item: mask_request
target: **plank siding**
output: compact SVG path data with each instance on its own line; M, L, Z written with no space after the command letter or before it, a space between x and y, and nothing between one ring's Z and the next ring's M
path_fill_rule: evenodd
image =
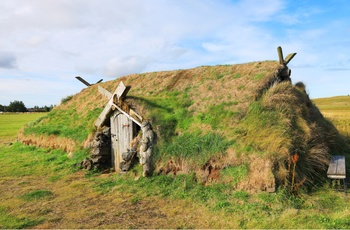
M111 147L112 155L111 153L112 157L113 166L116 172L120 171L119 165L122 159L121 160L121 155L122 153L127 151L128 148L130 148L130 144L133 138L133 121L131 120L126 116L118 111L115 111L111 117L110 116L111 125L111 129L112 149Z

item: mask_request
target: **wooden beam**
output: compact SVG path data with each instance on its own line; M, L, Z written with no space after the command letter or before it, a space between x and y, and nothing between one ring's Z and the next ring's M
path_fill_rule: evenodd
M101 79L94 84L97 84L103 81L103 79Z
M135 119L127 113L120 108L119 106L114 103L111 105L113 106L126 116L134 122L141 127L141 123Z
M100 93L108 99L110 99L113 95L113 94L104 88L100 86L98 86L98 92Z
M294 53L288 54L286 58L284 60L283 56L283 52L281 47L279 46L278 45L277 50L279 58L279 63L282 65L286 66L294 57L297 53Z
M111 112L115 108L125 115L130 119L140 126L141 126L141 123L135 119L130 115L119 107L116 103L117 102L116 98L123 101L131 87L129 86L125 86L123 82L121 81L113 94L111 93L107 90L100 86L98 86L98 91L103 95L109 98L109 100L103 111L101 113L97 119L94 123L95 127L101 127L106 121L108 119Z
M134 110L130 108L129 112L130 114L130 116L135 116L136 117L142 122L143 119L141 115L137 114Z
M283 54L281 46L278 46L277 49L278 54L279 58L279 62L281 65L285 65L284 61Z
M87 86L91 86L92 85L85 80L79 76L76 76L76 80L77 79L81 82Z
M97 119L94 124L96 126L94 127L99 127L103 125L107 119L107 118L109 119L110 112L113 110L112 106L115 99L115 95L116 95L118 89L116 89L114 93L113 93L111 97L109 97L109 100L103 111L101 113ZM106 91L108 92L107 89Z
M118 98L118 102L120 100L124 100L127 94L131 88L131 86L125 86L123 82L121 81L118 86L116 90L116 94Z
M297 53L290 53L292 54L288 54L284 61L284 65L287 65L294 57Z
M112 110L113 100L113 98L111 98L108 102L103 111L102 111L97 119L94 124L96 128L103 126L103 125L109 116Z

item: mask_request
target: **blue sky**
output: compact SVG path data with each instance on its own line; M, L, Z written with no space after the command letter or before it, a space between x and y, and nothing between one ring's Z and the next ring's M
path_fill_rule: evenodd
M106 81L129 74L156 71L184 69L205 65L232 64L268 60L278 60L277 47L282 46L285 56L289 53L298 53L288 66L292 69L292 83L303 81L311 98L327 97L350 94L350 24L350 2L346 0L297 0L144 0L0 0L0 104L6 105L15 100L23 101L27 107L59 104L62 98L80 92L85 86L74 78L78 75L93 83L102 78Z

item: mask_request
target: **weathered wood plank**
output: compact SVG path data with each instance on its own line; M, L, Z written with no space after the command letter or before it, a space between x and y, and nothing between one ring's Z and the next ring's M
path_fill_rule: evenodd
M123 100L131 88L130 86L125 86L123 82L121 81L118 86L116 90L116 94L118 98L118 100L122 99Z
M79 76L76 76L76 80L77 79L81 82L87 86L91 86L92 85L85 80Z
M100 127L107 121L109 116L111 112L115 108L116 108L130 119L140 126L141 126L140 122L136 120L132 117L126 112L117 105L115 100L116 96L118 99L124 99L124 98L130 89L132 87L128 86L126 87L122 81L121 81L118 86L114 92L109 98L110 98L106 106L97 119L94 123L95 127ZM99 86L99 90L101 89L102 92L105 93L109 96L108 91L103 88Z
M345 162L345 156L339 156L338 160L337 161L337 172L335 172L339 175L344 175L344 176L346 175Z
M110 98L104 109L99 116L95 122L95 124L94 122L95 127L101 127L109 117L110 114L113 109L112 107L114 100L114 96L117 92L118 89L116 89Z
M122 113L125 115L134 122L141 127L141 123L135 119L127 113L120 108L119 106L114 103L111 105L113 106L117 109Z
M104 88L100 86L98 86L98 92L100 93L108 99L110 99L113 95L113 94Z
M111 133L112 139L111 137L112 145L112 156L113 166L116 172L120 172L120 162L122 162L122 153L127 151L128 148L130 148L130 144L132 140L134 134L133 133L133 121L132 121L126 116L118 111L116 111L110 116L111 128Z
M113 98L111 98L107 104L104 109L96 120L94 124L97 128L102 126L105 121L106 121L110 114L112 110L113 100Z
M119 111L125 115L134 122L141 127L141 123L135 119L130 115L124 111L117 105L114 103L113 102L113 98L111 98L95 122L94 124L96 128L102 126L109 116L110 114L113 110L113 108L115 108Z
M287 65L294 57L297 53L290 53L292 54L288 54L284 61L284 65Z
M346 177L345 158L345 156L333 156L330 163L327 173L327 177L331 179L345 179Z
M135 117L140 121L142 122L143 119L141 115L137 114L133 109L130 109L130 116Z
M279 45L277 48L277 50L279 58L279 63L282 65L284 65L284 61L282 49Z

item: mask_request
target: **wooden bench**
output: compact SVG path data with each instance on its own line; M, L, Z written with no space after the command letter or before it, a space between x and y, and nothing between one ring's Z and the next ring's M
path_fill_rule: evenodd
M347 192L346 189L347 189L346 182L346 173L345 160L345 156L341 156L337 155L338 156L333 156L330 163L327 173L327 176L330 180L332 183L332 179L335 180L343 180L344 190L345 194Z

